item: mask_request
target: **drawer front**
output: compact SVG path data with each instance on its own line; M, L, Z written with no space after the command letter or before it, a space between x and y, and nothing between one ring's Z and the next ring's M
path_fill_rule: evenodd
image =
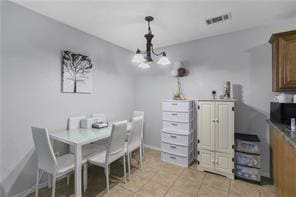
M184 122L189 122L192 118L192 113L188 112L163 112L163 120L166 121Z
M189 157L178 156L176 155L164 152L161 152L161 159L164 161L174 164L182 166L186 166L187 167L191 163L192 157L192 152L189 156Z
M238 165L236 165L236 176L241 178L250 180L255 181L260 181L261 177L260 178L260 173L259 169L247 167L242 166Z
M241 140L236 140L236 150L243 152L249 153L260 154L260 146L259 142L253 142Z
M173 122L167 121L163 121L162 126L164 127L161 129L168 131L177 131L177 133L189 133L192 129L193 125L193 121L191 121L188 123Z
M175 134L164 132L162 132L161 136L161 140L166 142L178 145L188 146L192 140L193 138L193 134L191 133L188 135L181 135Z
M260 156L247 154L236 152L235 154L236 162L237 164L253 167L260 168L261 164L260 163Z
M191 142L190 146L183 146L172 144L166 142L162 142L161 145L162 151L170 153L174 153L178 155L188 156L188 155L192 150L192 144Z
M192 102L186 102L170 101L166 101L162 103L162 110L165 111L172 111L183 112L187 112L191 111L192 107Z

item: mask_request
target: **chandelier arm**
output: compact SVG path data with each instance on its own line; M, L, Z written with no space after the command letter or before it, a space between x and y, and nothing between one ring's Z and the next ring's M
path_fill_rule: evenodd
M153 44L151 45L152 47L151 46L152 50L152 53L157 56L159 56L163 55L164 51L163 51L159 53L157 53L154 51Z

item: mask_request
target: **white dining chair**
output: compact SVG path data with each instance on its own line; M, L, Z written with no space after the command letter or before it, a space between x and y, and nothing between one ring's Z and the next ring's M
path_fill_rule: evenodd
M140 168L142 168L143 157L142 156L142 134L143 120L143 116L133 117L132 121L130 133L128 140L126 143L126 152L128 160L128 173L130 177L131 163L131 155L134 150L139 149L139 156Z
M144 158L144 111L139 111L135 110L134 112L133 110L132 118L141 116L142 117L143 117L142 134L141 138L142 144L142 155Z
M126 184L126 175L125 148L125 144L127 128L127 121L125 120L126 121L122 121L114 123L113 122L111 134L108 144L104 149L98 149L96 154L89 158L88 157L88 162L91 164L104 168L105 175L106 177L107 195L109 195L109 180L110 170L109 168L111 163L121 158L123 158L124 183L125 182Z
M38 165L36 179L36 187L35 196L38 197L39 187L39 183L40 175L44 172L48 173L48 174L52 175L52 197L55 197L56 180L61 177L66 175L75 170L75 158L73 154L66 154L59 157L55 156L50 140L47 129L43 128L32 127L32 134L37 154L38 160ZM87 160L82 160L83 167L85 167ZM87 176L82 178L86 181Z
M81 120L86 118L86 116L77 116L75 117L69 117L68 120L68 130L74 129L78 129L80 128L80 124ZM97 145L93 143L89 144L87 144L83 146L81 151L82 157L86 157L94 153L97 149ZM74 154L75 154L75 148L72 146L70 146L70 152Z
M100 122L107 122L107 119L105 114L103 113L94 113L90 115L92 116L91 117L95 119Z

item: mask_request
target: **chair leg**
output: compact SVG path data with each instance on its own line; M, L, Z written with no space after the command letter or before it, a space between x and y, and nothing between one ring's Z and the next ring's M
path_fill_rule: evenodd
M130 176L131 167L130 164L131 166L130 161L131 163L130 158L130 154L128 151L127 153L128 167L128 176Z
M56 173L54 173L52 177L52 197L55 197L56 181Z
M48 174L48 188L51 188L52 186L51 178L51 174Z
M70 175L68 175L67 178L67 185L69 185L70 181Z
M140 145L140 148L139 155L140 153L139 157L140 155L139 161L140 159L140 169L142 169L142 161L143 157L142 153L143 155L142 149L142 145Z
M39 168L37 169L36 182L35 193L35 197L38 197L39 189L39 170L40 172Z
M124 183L126 183L126 166L125 155L123 155L123 163L124 177Z
M87 188L87 183L88 179L87 181L88 177L88 168L87 164L84 164L83 167L83 183L84 187L82 188L84 188L84 192L86 192Z
M109 196L109 165L105 167L105 172L106 182L107 192L107 196Z

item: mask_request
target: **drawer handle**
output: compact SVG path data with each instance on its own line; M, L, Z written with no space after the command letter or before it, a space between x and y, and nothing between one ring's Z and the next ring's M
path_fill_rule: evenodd
M179 115L177 113L172 113L171 115L175 116Z
M176 159L176 157L172 156L169 157L172 159Z
M179 124L173 123L170 125L177 126L179 126L177 125Z
M176 149L176 146L170 146L170 148L175 149Z
M173 138L177 138L177 136L172 135L169 137Z
M178 105L178 103L171 103L171 105Z

